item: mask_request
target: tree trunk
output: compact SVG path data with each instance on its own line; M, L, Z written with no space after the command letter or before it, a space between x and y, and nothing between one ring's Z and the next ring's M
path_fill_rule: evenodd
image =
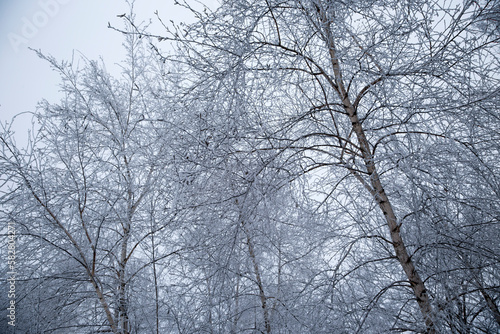
M119 300L118 307L118 321L120 328L120 334L129 334L129 328L128 309L126 293L126 284L125 273L127 258L127 246L129 234L129 225L124 230L124 238L122 242L121 253L118 276L119 282L119 289L118 296Z
M379 207L383 213L389 229L392 242L397 258L401 265L410 283L426 325L429 334L435 334L436 331L432 317L433 312L424 282L420 277L407 250L400 233L400 226L398 225L395 213L378 175L371 149L363 128L359 120L356 109L351 101L349 97L343 81L339 61L336 55L335 45L329 22L325 12L322 8L317 7L318 14L325 30L325 35L326 41L329 51L330 60L334 75L335 88L340 98L343 106L351 122L353 131L356 135L367 172L370 177L371 192L377 202Z
M253 246L250 236L250 233L244 223L242 221L242 225L246 235L247 243L249 254L253 264L256 278L256 282L258 286L259 290L259 295L260 297L263 314L265 329L267 334L271 334L271 328L269 318L269 313L267 304L267 300L261 278L260 271Z
M24 173L20 173L20 174L33 197L49 215L53 220L56 225L62 230L79 254L82 261L80 262L83 266L97 295L99 301L104 310L107 319L110 327L113 333L118 333L115 322L111 313L110 307L106 301L104 295L101 290L95 276L94 268L90 267L84 253L79 245L73 237L71 233L67 230L58 218L46 204L41 199L35 191L32 185L29 180Z

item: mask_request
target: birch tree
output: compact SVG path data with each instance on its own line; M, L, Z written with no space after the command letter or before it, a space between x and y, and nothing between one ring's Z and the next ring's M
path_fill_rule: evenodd
M128 55L122 66L122 77L118 80L112 78L98 62L82 59L83 67L79 68L76 63L60 62L39 53L62 77L62 89L66 96L59 104L41 103L35 118L39 130L34 134L31 150L22 150L15 146L11 132L5 128L1 135L1 169L9 183L2 197L7 219L16 222L25 243L36 245L30 248L44 258L36 256L22 274L21 285L25 284L26 301L36 299L38 291L43 297L36 302L47 311L40 314L43 331L60 332L89 332L104 331L123 334L152 329L159 331L158 311L155 318L140 312L143 308L154 309L152 301L159 305L158 283L144 273L151 272L155 280L160 276L154 266L164 266L166 259L176 253L175 244L166 242L160 249L154 238L162 240L173 219L167 169L168 148L165 144L170 133L164 127L152 125L150 118L157 119L160 111L165 118L169 108L157 93L163 90L160 72L152 69L153 64L148 64L144 46L139 38L129 35L124 42ZM155 286L153 290L143 289L144 285ZM69 314L65 317L58 317L58 313ZM30 261L29 254L25 254L25 261ZM19 327L26 320L21 317ZM147 281L138 282L139 277ZM32 311L23 315L29 317ZM160 136L166 140L159 142Z
M430 263L440 257L438 253L421 255L422 238L433 229L428 223L407 218L416 213L403 204L408 200L399 189L407 186L405 163L433 144L444 149L442 165L455 162L447 150L458 152L471 143L463 140L463 124L457 120L471 112L485 123L498 118L498 34L493 17L497 7L496 2L370 1L352 2L318 1L225 1L217 11L196 12L187 2L183 4L197 13L199 23L170 30L165 39L177 40L185 56L179 60L223 83L230 73L243 74L248 85L236 89L245 89L250 108L245 111L259 126L255 136L268 141L268 146L258 148L275 152L276 156L301 157L303 178L319 179L322 187L315 183L318 205L344 214L352 225L363 221L364 239L371 237L380 241L377 249L389 253L399 266L398 272L371 293L370 304L382 305L383 296L399 299L400 311L392 314L385 330L412 330L433 333L449 330L453 325L446 323L447 314L437 302L444 293L431 279L436 273ZM432 183L426 171L416 170L421 184ZM367 211L371 218L353 219L355 209ZM486 297L491 313L490 320L494 321L497 306ZM360 195L351 182L359 182L367 195ZM356 331L361 331L368 327L365 320L359 320ZM370 243L355 244L363 254ZM493 228L499 219L496 215L488 225ZM372 261L385 261L388 257L375 257ZM415 318L414 306L421 316ZM234 61L223 61L230 55ZM478 180L478 186L489 181ZM386 229L379 229L383 220ZM369 268L358 263L357 268ZM414 174L409 182L417 180ZM340 186L347 181L348 187Z
M188 1L179 4L192 11L198 21L190 25L165 25L165 35L154 36L135 24L133 14L125 16L127 57L120 80L115 80L96 62L85 61L83 70L42 55L62 75L65 98L60 104L42 103L35 119L40 126L28 151L17 148L7 126L1 131L2 221L16 221L22 232L25 270L20 285L24 298L20 306L37 320L25 323L24 331L143 333L379 333L383 332L488 333L499 329L498 225L500 216L499 187L499 39L496 1L396 1L262 0L250 1L225 1L214 11ZM164 54L162 44L173 41L177 50Z

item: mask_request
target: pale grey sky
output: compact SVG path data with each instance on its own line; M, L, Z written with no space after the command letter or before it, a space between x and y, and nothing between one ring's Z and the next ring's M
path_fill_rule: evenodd
M123 55L121 34L108 28L108 22L117 27L122 27L122 19L116 16L129 11L127 3L123 0L0 0L0 122L10 121L13 116L22 112L35 110L37 102L44 98L51 102L57 102L61 96L58 92L59 76L49 68L48 63L38 58L35 53L27 48L41 49L43 53L53 56L60 60L70 60L73 53L80 52L90 59L97 59L102 56L109 71L113 69L113 65L121 61ZM154 19L154 11L158 10L164 21L174 20L176 22L193 20L185 9L174 5L174 0L142 0L135 3L135 11L139 20ZM32 117L23 116L16 119L15 125L16 139L23 142Z

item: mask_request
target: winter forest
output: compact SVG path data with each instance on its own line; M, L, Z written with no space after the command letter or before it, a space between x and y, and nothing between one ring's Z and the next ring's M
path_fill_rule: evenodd
M148 25L135 20L133 3L121 26L112 26L126 51L119 76L109 74L101 62L83 58L73 62L37 52L60 76L64 98L57 103L41 101L33 116L34 125L28 146L16 145L13 128L6 123L0 125L0 222L2 237L1 333L109 333L120 334L203 333L328 334L373 333L500 333L500 0L223 0L216 9L188 0L178 2L196 17L196 23L179 23L158 15L150 17L164 26L160 34L148 30ZM16 246L7 259L7 240ZM15 327L9 315L15 301ZM5 281L15 266L15 281Z

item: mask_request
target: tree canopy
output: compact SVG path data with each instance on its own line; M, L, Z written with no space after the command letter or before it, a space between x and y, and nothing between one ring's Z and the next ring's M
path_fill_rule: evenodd
M5 333L105 333L494 333L500 329L500 163L500 38L498 1L371 0L355 1L317 0L224 0L213 10L188 1L177 4L191 10L198 20L192 24L164 24L164 33L156 36L134 20L134 13L124 16L124 44L127 54L120 78L112 78L99 62L85 60L81 67L40 54L61 76L65 97L59 104L41 103L34 118L39 127L27 149L18 148L7 125L0 131L1 227L14 223L17 231L17 327L2 326ZM4 311L10 303L4 293L0 298ZM173 52L163 52L165 43L175 46Z

